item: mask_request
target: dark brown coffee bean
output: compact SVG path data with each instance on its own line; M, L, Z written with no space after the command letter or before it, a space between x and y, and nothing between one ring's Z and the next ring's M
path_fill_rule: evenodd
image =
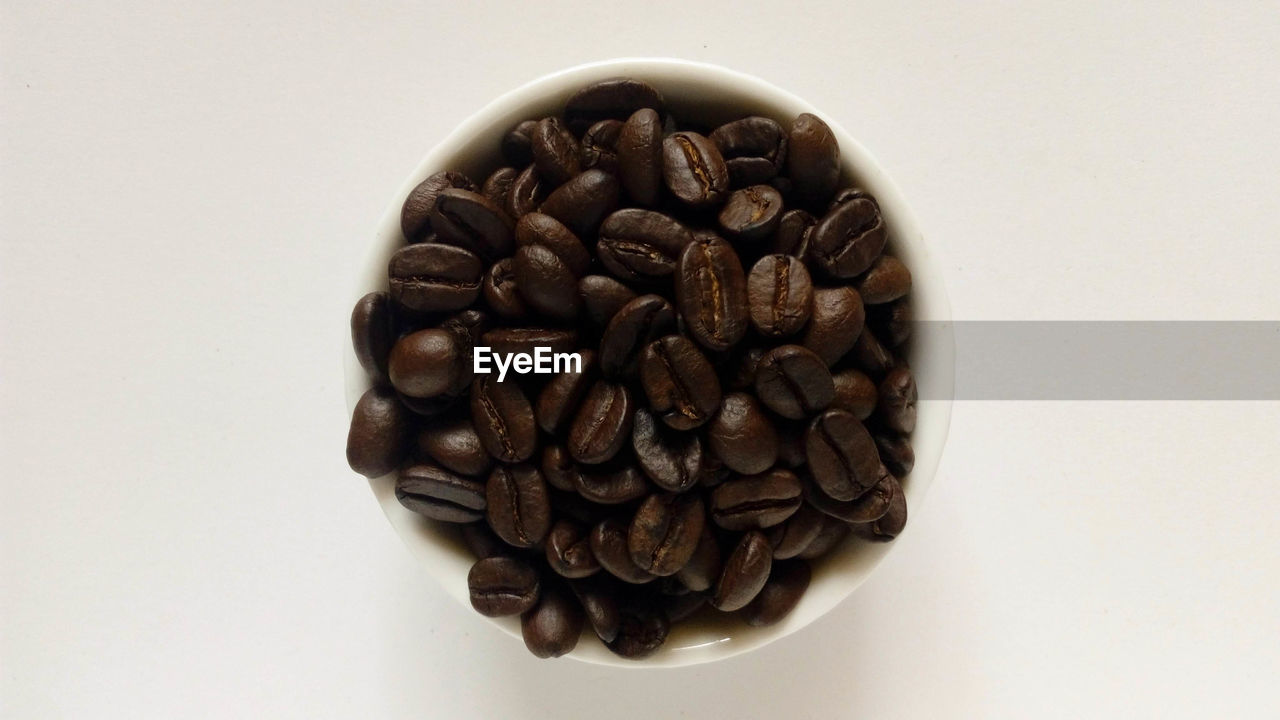
M508 556L510 548L493 533L486 521L478 521L460 526L462 540L470 553L478 559L503 556Z
M902 532L907 520L907 505L904 491L899 490L894 496L886 513L870 525L872 532L878 539L891 540Z
M616 654L624 658L636 660L645 658L656 652L666 640L669 630L669 622L665 615L656 609L642 608L624 608L616 639L607 643L607 647Z
M583 275L590 267L591 255L578 238L562 223L548 215L533 212L522 216L515 226L515 240L517 246L541 245L551 250L576 277Z
M817 535L809 545L795 557L808 560L820 557L828 553L845 540L850 535L850 525L829 516L823 515L823 523Z
M640 378L651 408L666 425L678 430L689 430L708 422L721 403L721 390L718 378L710 363L691 341L681 335L669 335L649 344L642 354L640 364Z
M469 476L481 476L488 472L492 465L492 459L485 448L469 419L458 419L453 421L428 425L417 435L417 449L420 454L431 459L450 471Z
M477 379L472 386L470 400L471 418L476 431L488 452L499 461L510 463L521 462L530 458L536 448L537 438L537 429L532 408L527 398L514 382L498 382L496 375L490 374Z
M413 414L429 420L435 420L452 412L459 404L460 397L451 395L441 395L428 398L416 398L397 393L397 398L402 405Z
M419 398L432 397L449 392L457 392L463 388L458 379L465 369L461 349L454 334L443 329L426 329L403 336L394 345L389 358L388 369L392 385L402 394Z
M477 561L471 568L468 575L469 595L473 608L482 614L491 617L508 616L522 613L536 605L540 594L541 584L537 571L522 560L509 557L490 557Z
M599 169L592 169L583 172L553 191L542 204L540 211L559 220L580 238L594 237L603 219L617 208L619 197L619 182L611 175Z
M432 216L432 225L440 243L458 246L490 261L509 255L513 247L513 222L506 212L483 195L464 189L448 189L439 193Z
M774 469L760 475L746 476L728 480L717 486L711 493L710 512L713 521L722 528L733 531L769 528L783 522L795 513L802 501L802 487L799 478L788 470Z
M469 179L460 173L445 171L435 173L424 180L411 191L404 202L401 213L401 227L404 236L409 243L419 242L432 232L431 216L440 193L446 189L457 188L468 190L475 190L475 184Z
M815 485L811 484L806 487L805 499L807 503L825 514L847 523L870 523L887 513L894 494L901 492L897 481L882 465L879 471L880 479L872 488L853 501L844 502L830 499Z
M816 222L812 215L801 209L792 209L783 213L781 217L770 246L770 252L804 258L808 256L811 231Z
M784 524L773 527L768 534L773 550L773 557L778 560L796 557L805 550L818 536L823 527L825 515L816 509L806 504L802 504Z
M408 434L411 422L409 413L391 389L375 387L363 393L353 412L347 442L346 453L349 466L355 471L369 478L381 477L397 468L408 452Z
M835 191L840 179L841 170L838 144L829 126L815 115L805 113L798 116L791 124L788 135L787 173L793 185L793 192L801 202L813 207L824 205Z
M699 593L687 592L681 595L668 595L663 597L661 603L661 612L666 615L670 624L675 625L691 617L707 605L707 597Z
M703 453L701 442L697 435L664 433L652 413L644 409L640 409L635 412L632 433L632 446L638 463L643 472L659 487L670 492L684 492L690 489L697 483L701 470Z
M692 234L679 222L667 215L658 212L628 207L613 213L607 217L601 226L597 250L600 261L613 275L625 281L656 281L673 273L681 253L693 240Z
M496 466L488 478L485 493L487 507L486 516L491 527L498 536L510 545L517 547L531 547L540 543L549 531L551 523L551 513L547 486L539 471L530 464Z
M881 433L874 436L879 455L882 461L893 474L898 477L904 477L911 473L914 466L914 451L909 438L901 435Z
M620 134L617 148L619 175L623 188L634 203L641 206L650 207L658 202L661 185L663 165L663 132L662 121L658 113L651 109L641 109L633 113L625 122Z
M838 278L852 278L867 270L884 249L887 233L878 204L871 197L862 197L839 206L824 216L812 230L809 250L811 259L828 275Z
M762 257L753 267L747 278L747 294L752 325L765 337L778 338L798 333L809 322L813 301L813 287L809 273L800 259L787 255L773 254Z
M555 117L541 119L535 127L531 137L531 146L534 162L541 177L553 187L562 185L581 171L580 150L577 140Z
M617 601L615 583L605 580L606 576L598 574L590 578L571 582L570 587L579 601L588 622L599 638L607 644L616 638L621 621L620 609Z
M735 611L744 607L754 599L768 580L772 562L772 549L766 536L759 531L753 530L744 534L726 561L711 601L713 606L725 612Z
M543 328L498 328L484 333L480 344L491 348L493 353L510 354L524 353L532 356L536 348L543 347L554 353L571 353L578 347L578 337L576 331L569 329Z
M757 396L763 403L777 414L790 419L802 419L826 408L834 398L835 390L831 374L822 359L810 350L798 345L783 345L767 352L761 357L757 369L755 387Z
M884 341L888 347L898 348L906 342L911 336L913 328L913 315L909 298L904 297L886 304L868 307L868 325L874 328L876 335Z
M633 466L628 465L616 470L578 470L574 476L574 487L577 493L588 501L602 505L615 505L627 503L642 498L650 492L650 488L641 472Z
M855 290L847 286L834 288L819 288L814 290L811 319L800 344L816 353L829 366L833 365L853 347L864 326L865 310L861 299Z
M741 351L734 356L729 363L729 370L726 379L728 389L733 391L742 390L754 390L755 381L760 359L762 358L766 350L760 347L752 347Z
M491 325L491 320L488 314L481 310L472 308L455 314L444 320L440 325L440 329L448 331L454 335L463 359L456 383L450 390L450 394L459 395L471 384L474 376L473 362L475 346Z
M783 211L783 198L775 189L767 185L753 185L735 191L730 194L718 216L719 227L730 238L739 242L758 243L773 235L777 228Z
M511 164L517 166L525 166L532 162L533 158L531 145L533 132L537 124L537 120L526 120L521 122L504 136L501 142L501 149L503 157Z
M918 393L916 384L910 370L904 367L897 367L888 373L879 385L879 403L877 409L877 416L883 425L891 430L908 435L914 430L916 422Z
M510 218L517 220L527 214L536 210L545 200L550 190L549 183L544 182L538 172L535 165L530 164L517 176L508 192L507 203L504 208Z
M649 343L675 330L675 312L671 305L659 295L649 294L635 298L619 309L609 322L602 336L600 347L600 367L606 378L630 377L635 374L640 355Z
M558 574L567 578L581 578L589 576L599 571L600 567L590 548L587 531L577 524L561 519L553 525L547 537L545 554L548 565Z
M578 411L570 427L567 446L574 459L580 463L591 464L602 463L612 458L629 441L634 410L630 393L625 386L605 381L598 381L592 387Z
M517 288L526 305L536 314L560 321L571 321L581 308L576 286L576 278L563 261L550 249L541 245L527 245L517 249L513 262Z
M698 482L698 486L704 488L713 488L729 478L731 470L709 449L704 452L702 468Z
M709 426L707 436L712 451L731 469L741 474L752 475L761 473L773 466L777 459L778 449L778 436L774 427L755 398L745 393L732 393L724 396L719 412Z
M701 498L695 495L664 494L652 494L641 504L629 527L628 542L632 560L637 566L655 575L662 576L673 575L688 562L697 546L705 523L705 510Z
M675 577L688 589L695 592L708 591L720 577L722 570L722 560L720 547L709 524L704 523L704 527L693 553L688 561L677 573Z
M660 113L663 108L663 99L656 89L644 82L628 78L619 78L598 82L583 88L570 97L566 103L564 113L567 125L576 133L582 133L599 121L609 119L624 120L636 111L646 107Z
M396 498L405 508L435 520L457 523L469 523L482 519L485 515L485 484L481 481L456 475L433 465L421 464L403 468L397 479L395 489Z
M806 447L809 467L818 485L827 496L840 501L853 501L872 488L879 480L880 461L873 439L860 421L844 410L829 410L812 421L806 435Z
M849 354L849 360L853 366L865 373L874 380L881 380L895 367L896 362L891 352L880 343L878 339L869 328L864 328L862 333L858 337Z
M748 328L748 309L745 274L738 256L727 242L718 238L697 238L684 249L679 258L675 290L677 306L687 325L688 333L703 346L716 351L727 350L741 340Z
M578 282L578 292L587 315L596 326L604 327L618 310L637 296L633 290L613 278L602 275L586 275Z
M811 579L811 571L808 563L802 560L796 561L774 563L769 579L756 597L743 611L743 617L748 624L756 627L775 624L788 615L796 606L808 587Z
M387 361L396 338L393 316L389 296L384 292L373 292L365 295L357 302L351 314L350 323L353 348L358 361L374 383L384 385L389 383Z
M578 468L565 448L560 445L547 445L543 450L540 467L545 479L551 487L568 492L575 492L577 485Z
M457 310L471 305L479 295L483 266L477 256L461 248L436 243L410 245L402 248L393 254L389 263L388 273L391 298L399 305L411 311L427 313Z
M778 123L770 118L751 116L724 124L711 133L709 137L724 157L729 174L731 187L743 187L767 182L776 176L784 166L788 145L786 133Z
M700 207L719 204L724 201L729 189L728 171L724 161L715 145L702 135L692 132L677 132L663 140L663 178L666 186L677 199L689 206Z
M513 167L501 167L494 171L483 183L481 193L498 208L505 208L510 190L520 171Z
M858 420L863 421L870 417L878 401L878 390L876 384L866 375L858 370L848 369L832 374L835 395L831 403L832 408L845 410L853 414Z
M482 293L486 303L498 316L511 320L523 319L528 315L529 311L518 290L518 283L515 275L513 258L503 258L492 265L485 274L482 283Z
M875 200L869 193L859 188L853 187L847 187L838 191L827 206L826 212L829 213L844 205L856 200L869 198Z
M865 303L873 305L887 303L905 296L911 290L911 274L907 267L897 258L887 255L881 255L857 282L856 286Z
M593 124L583 135L581 145L581 164L584 169L597 168L616 175L618 170L617 148L624 121L616 119L606 119Z
M548 434L556 434L566 427L573 418L595 377L595 353L590 350L582 350L578 352L582 360L580 372L563 372L553 377L543 388L539 395L536 406L536 414L539 426Z
M632 584L642 584L654 580L656 576L637 566L632 559L628 544L628 525L620 519L610 518L595 526L592 531L589 540L591 549L599 564L608 572L622 581Z
M558 587L548 587L541 592L537 605L523 614L521 620L522 636L526 646L533 655L540 658L560 657L572 651L578 642L584 623L582 611L575 600Z

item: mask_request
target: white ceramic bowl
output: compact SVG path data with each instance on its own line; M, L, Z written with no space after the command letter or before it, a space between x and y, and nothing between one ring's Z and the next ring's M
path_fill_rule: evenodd
M870 191L879 201L890 235L889 250L910 266L913 275L912 306L917 319L930 321L931 332L916 334L909 359L922 397L913 441L916 457L914 470L903 482L911 512L917 511L935 474L948 431L953 392L954 346L949 330L950 309L939 268L903 196L872 156L832 119L799 98L757 78L712 65L672 59L617 59L578 66L541 77L501 96L465 120L426 155L392 197L359 267L351 304L367 292L386 289L386 269L391 254L403 244L399 221L401 203L413 187L429 174L444 169L461 170L478 181L500 164L498 148L502 135L519 121L558 113L571 93L584 85L610 77L631 76L656 86L678 116L710 125L749 114L770 116L783 123L804 111L819 115L831 126L842 152L845 184L855 184ZM800 629L825 614L857 588L898 542L874 543L852 539L815 564L811 586L793 612L774 627L752 628L734 617L707 623L677 625L662 650L643 661L627 661L612 654L587 630L571 657L590 663L628 667L672 667L714 661L752 650ZM423 564L470 613L466 577L473 560L453 536L401 506L394 496L394 476L370 480L373 492L394 529ZM370 385L349 345L344 354L348 411ZM519 618L489 618L473 613L477 621L490 622L520 641Z

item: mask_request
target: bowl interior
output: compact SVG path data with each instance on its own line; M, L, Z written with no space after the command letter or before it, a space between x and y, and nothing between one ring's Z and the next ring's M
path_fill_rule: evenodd
M784 124L801 112L814 112L830 124L841 148L845 184L856 184L878 197L889 232L889 250L913 270L912 304L917 320L931 320L928 333L917 333L907 352L920 392L917 427L912 438L917 460L913 472L902 482L911 511L918 509L934 476L949 426L955 352L948 325L951 313L940 273L900 192L871 156L837 123L798 98L756 78L711 65L667 59L622 59L584 65L539 78L501 97L466 120L426 155L393 197L360 264L352 303L367 292L386 289L386 267L391 254L404 243L399 226L400 205L410 190L427 175L443 169L461 170L477 181L502 164L498 148L502 135L519 121L558 113L567 97L584 84L624 75L647 81L661 90L670 108L686 121L709 126L749 114L769 116ZM640 663L614 657L588 630L570 657L594 663L630 667L678 666L721 659L759 647L803 627L831 609L861 584L896 543L876 543L851 539L814 564L811 586L794 611L780 623L766 628L751 628L737 619L709 613L677 626L661 651ZM451 528L431 522L403 508L394 497L394 476L385 476L369 482L393 528L447 591L470 610L465 577L473 561ZM348 411L370 385L348 345L344 354ZM519 618L484 618L519 638Z

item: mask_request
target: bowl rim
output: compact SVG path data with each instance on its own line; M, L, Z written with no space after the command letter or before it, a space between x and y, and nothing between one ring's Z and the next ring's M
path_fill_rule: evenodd
M392 197L377 226L373 241L359 248L358 273L348 308L368 292L386 289L386 258L403 242L399 220L403 198L428 174L448 167L449 158L502 119L530 112L527 108L565 97L578 87L611 77L636 76L653 82L666 94L663 81L730 89L739 96L751 96L753 104L785 110L792 116L804 111L820 116L831 128L841 149L843 176L870 190L880 202L894 251L911 268L913 276L912 305L917 320L930 320L930 332L912 341L911 364L922 389L917 426L912 438L916 456L916 466L903 482L909 505L916 515L936 473L949 430L954 383L954 340L950 329L951 309L935 247L925 241L917 220L897 186L874 157L838 123L801 98L757 77L714 64L666 57L623 57L580 64L539 76L505 92L463 120L427 152ZM689 632L688 644L680 645L674 632L668 646L641 662L622 660L593 639L589 630L568 657L591 664L631 668L678 667L725 659L762 647L818 620L855 591L886 558L913 526L909 526L893 543L865 544L847 558L824 559L824 565L841 564L821 574L816 570L809 590L790 614L776 625L756 629L738 621L728 637L714 626L706 633ZM394 497L394 473L368 480L382 510L401 540L466 610L519 640L519 618L487 618L471 610L465 580L471 560L420 517L402 507ZM357 400L371 385L347 340L343 354L348 421Z

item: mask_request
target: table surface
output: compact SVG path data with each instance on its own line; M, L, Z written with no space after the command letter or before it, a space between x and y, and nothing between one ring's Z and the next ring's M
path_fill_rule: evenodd
M1280 668L1279 402L959 402L937 484L895 553L859 592L817 623L760 651L710 666L643 673L540 660L454 603L399 544L362 481L345 469L341 361L352 260L407 171L454 125L495 95L554 68L620 55L676 56L725 64L789 88L843 122L895 176L942 256L957 319L1280 319L1280 177L1279 10L1274 3L1073 3L1031 10L1006 3L535 3L255 3L134 1L81 6L6 0L0 35L0 477L0 715L7 717L771 717L1276 717Z

